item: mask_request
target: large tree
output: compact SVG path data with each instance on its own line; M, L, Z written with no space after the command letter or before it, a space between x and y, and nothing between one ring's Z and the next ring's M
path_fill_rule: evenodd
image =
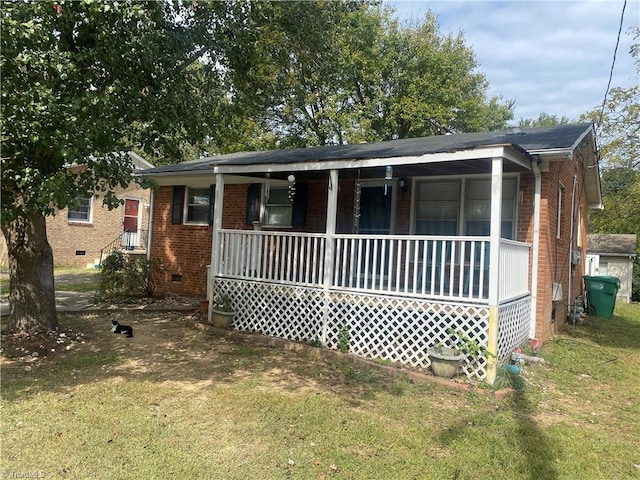
M634 85L628 88L616 87L612 88L607 97L602 108L596 109L582 116L581 120L595 122L598 136L602 175L602 189L604 210L591 212L589 219L592 233L631 233L640 232L640 216L637 209L640 204L640 123L640 86ZM640 26L634 29L636 41L629 52L635 61L637 73L640 72Z
M599 142L602 193L604 209L589 212L589 231L593 233L626 234L640 232L640 215L638 211L640 200L640 87L634 85L627 88L613 87L605 100L603 107L589 112L581 117L581 121L592 121L596 126ZM640 300L640 244L638 244L636 260L634 266L634 275L632 296L634 300ZM640 27L634 27L635 41L630 51L636 66L636 73L640 73Z
M55 307L52 251L46 237L46 216L73 203L78 194L102 191L108 206L115 206L118 201L113 195L114 187L127 185L131 178L131 167L127 156L120 154L133 148L177 159L180 145L185 141L193 143L207 131L206 113L215 101L215 94L198 95L198 90L208 86L210 92L220 91L219 71L216 67L217 57L227 50L224 41L230 20L241 15L229 13L230 8L242 9L238 2L216 2L202 6L195 2L92 2L3 2L1 15L2 125L2 209L1 228L7 243L10 274L10 332L33 332L53 330L57 325ZM71 173L68 165L86 165L79 173ZM208 61L194 68L194 63L206 53Z
M452 132L488 130L503 127L513 115L512 102L486 96L487 80L478 70L474 52L466 45L463 35L440 35L435 17L429 13L423 21L407 26L400 26L392 10L362 2L259 2L254 4L245 31L246 44L255 46L246 55L247 61L231 70L238 72L244 64L250 66L234 84L246 83L253 86L252 90L240 86L239 92L252 92L250 98L238 97L239 103L253 106L244 110L256 124L267 126L271 141L285 147L386 140Z
M2 209L1 228L7 244L10 273L10 330L17 332L47 331L56 327L52 252L46 237L46 216L73 203L78 196L101 191L108 206L118 205L112 190L131 181L131 166L123 152L131 149L162 163L177 162L202 151L215 152L383 140L458 131L486 130L501 127L512 117L512 102L486 97L487 83L462 35L440 35L434 16L402 29L391 11L380 7L376 1L361 0L284 2L178 0L105 2L86 0L82 1L4 1L1 16ZM69 165L86 166L72 174Z

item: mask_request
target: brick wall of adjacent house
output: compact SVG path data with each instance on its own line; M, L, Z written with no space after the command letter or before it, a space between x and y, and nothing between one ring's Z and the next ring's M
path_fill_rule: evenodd
M85 267L93 264L100 256L100 251L122 233L124 205L110 211L102 205L103 196L95 194L93 199L92 210L92 218L91 223L68 221L68 209L58 210L55 215L47 217L47 237L53 251L55 266L80 266ZM140 218L140 228L146 231L148 224L148 206L150 202L150 190L141 189L137 185L133 184L128 188L115 191L116 196L122 199L127 198L139 200L141 213ZM5 240L3 235L0 239L0 263L4 266L8 265Z

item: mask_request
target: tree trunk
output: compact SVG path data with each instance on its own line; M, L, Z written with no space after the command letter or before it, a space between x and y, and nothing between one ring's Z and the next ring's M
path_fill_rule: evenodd
M27 333L32 334L52 331L58 327L55 300L55 294L53 268L53 253L46 236L46 218L40 214L30 214L2 224L2 231L6 239L10 276L9 296L10 312L8 331L12 333Z

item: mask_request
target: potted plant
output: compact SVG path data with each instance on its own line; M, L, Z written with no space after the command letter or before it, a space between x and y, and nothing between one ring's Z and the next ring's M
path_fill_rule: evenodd
M486 348L470 338L464 332L450 328L447 331L448 337L445 343L439 342L432 347L427 349L432 370L435 375L440 377L451 378L457 374L462 359L466 356L473 358L478 358L481 354L492 355Z
M228 329L231 325L235 313L229 296L225 294L221 294L215 298L211 309L212 315L212 324L218 328Z

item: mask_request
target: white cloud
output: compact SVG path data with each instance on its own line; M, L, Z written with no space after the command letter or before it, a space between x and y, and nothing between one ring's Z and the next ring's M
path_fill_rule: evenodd
M623 0L541 1L439 1L390 1L401 20L422 19L429 8L436 15L442 34L462 32L468 45L473 49L479 62L479 71L486 75L489 84L489 95L497 95L516 100L515 119L536 117L542 112L575 120L582 114L601 105L608 82L623 4ZM638 83L638 78L629 49L634 40L628 28L640 22L640 1L627 1L623 28L618 49L612 86L628 87Z

